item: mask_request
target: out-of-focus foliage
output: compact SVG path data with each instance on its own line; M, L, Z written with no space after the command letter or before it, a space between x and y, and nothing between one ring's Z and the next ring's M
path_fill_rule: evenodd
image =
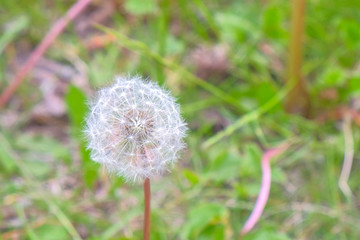
M94 90L111 82L114 74L140 74L162 83L177 97L190 130L187 139L188 148L172 172L152 181L152 239L214 239L238 239L237 235L250 213L259 190L261 179L260 157L265 149L291 139L292 144L288 151L272 163L273 178L269 201L260 222L244 239L360 239L360 211L359 139L360 69L360 0L333 1L307 0L303 74L307 83L311 105L309 118L287 114L283 109L281 101L262 115L207 149L203 143L247 114L258 109L283 90L287 64L290 33L290 2L285 0L253 1L150 0L96 1L68 27L56 41L29 76L6 108L0 110L0 238L7 239L17 236L21 239L112 239L120 240L141 239L143 198L141 186L124 184L122 179L109 175L90 160L81 131L87 111L87 100ZM0 92L4 88L35 46L55 21L64 14L74 1L49 0L2 0L0 4ZM352 171L348 182L353 194L349 199L339 190L338 181L345 152L343 124L348 112L353 112L350 126L355 148ZM114 37L92 26L91 21L107 26L124 37ZM193 80L194 74L213 86L212 92Z

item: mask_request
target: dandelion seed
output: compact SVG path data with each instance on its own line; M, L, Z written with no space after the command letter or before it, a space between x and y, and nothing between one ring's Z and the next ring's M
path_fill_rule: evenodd
M90 104L90 112L86 120L86 125L85 134L89 142L88 148L91 150L91 156L94 161L103 164L109 171L125 177L129 181L136 182L167 171L177 160L179 151L184 147L183 136L184 138L187 127L180 115L179 108L174 99L169 93L154 83L148 81L144 81L139 77L116 77L115 82L112 86L103 89L98 92L97 96Z

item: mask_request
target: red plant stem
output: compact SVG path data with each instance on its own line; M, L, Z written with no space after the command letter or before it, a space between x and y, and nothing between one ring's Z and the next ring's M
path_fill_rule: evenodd
M285 145L282 145L278 147L268 150L264 153L261 161L262 171L262 181L260 191L253 210L251 214L245 224L241 232L241 235L244 235L250 231L255 225L258 221L260 217L267 202L269 195L271 183L271 177L270 160L275 157L281 154L289 146Z
M144 211L144 240L149 240L150 238L150 225L151 221L150 217L151 209L151 203L150 184L150 179L148 178L146 178L144 184L144 202L145 206Z
M30 56L25 63L17 73L9 85L0 96L0 109L6 104L17 89L21 84L26 76L31 70L39 60L47 49L53 43L60 33L64 30L68 23L76 17L92 0L78 0L68 11L65 15L56 22L41 42L36 48Z

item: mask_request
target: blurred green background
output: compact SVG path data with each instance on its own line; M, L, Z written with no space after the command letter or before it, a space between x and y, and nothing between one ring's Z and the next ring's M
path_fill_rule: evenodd
M329 1L321 0L309 0L306 7L303 75L307 85L309 106L306 117L298 114L288 114L284 109L282 95L286 93L285 80L288 64L291 10L290 1L284 0L239 1L233 0L157 0L96 0L78 16L57 39L29 75L6 107L0 110L0 239L56 239L125 240L142 238L143 186L127 184L121 178L110 176L89 158L81 131L87 110L86 103L96 89L110 83L116 74L140 74L164 85L177 97L190 130L186 139L188 147L172 172L152 180L152 239L196 239L205 240L238 239L237 235L252 210L261 182L260 158L264 150L290 140L292 144L286 152L272 162L273 177L269 200L259 223L244 239L360 239L360 167L358 146L360 138L360 0ZM8 85L14 75L56 20L72 6L74 0L0 0L0 93ZM338 185L345 154L351 157L352 141L354 150L353 165L348 183L352 194L343 194ZM225 138L213 138L225 133Z

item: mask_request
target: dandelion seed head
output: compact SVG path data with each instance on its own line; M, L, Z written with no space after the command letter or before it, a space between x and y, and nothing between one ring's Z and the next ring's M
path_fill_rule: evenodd
M185 145L183 141L187 128L180 114L179 106L169 92L150 81L145 81L137 76L135 77L116 77L113 85L99 90L96 97L90 103L90 109L89 114L86 120L86 127L84 132L88 140L88 149L90 149L92 159L97 162L104 165L109 171L125 177L129 181L136 182L155 175L158 175L168 170L177 160L179 152Z

